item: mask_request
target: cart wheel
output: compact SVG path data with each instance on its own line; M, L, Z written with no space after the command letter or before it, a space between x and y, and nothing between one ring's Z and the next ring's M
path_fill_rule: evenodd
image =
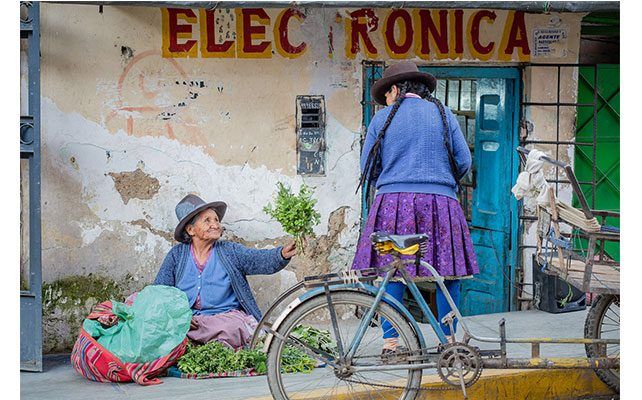
M585 338L620 338L620 300L619 295L605 294L607 295L600 295L592 301L592 305L587 316L585 324ZM596 369L595 371L599 378L612 389L619 393L620 389L620 376L619 369ZM619 357L620 351L620 344L608 344L606 350L607 357ZM585 344L586 353L589 358L599 357L598 344Z

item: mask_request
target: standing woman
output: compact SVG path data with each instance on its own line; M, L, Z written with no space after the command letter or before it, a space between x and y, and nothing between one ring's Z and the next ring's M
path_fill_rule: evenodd
M465 138L453 113L432 95L436 87L436 79L431 74L420 72L414 62L401 62L388 67L370 91L377 104L388 105L375 114L368 128L361 156L361 173L360 186L373 181L377 190L364 230L361 234L352 268L359 269L387 266L393 260L391 255L377 255L368 237L374 232L402 235L413 234L426 234L428 238L428 250L421 259L433 266L446 280L445 284L455 304L459 305L460 279L471 276L479 271L465 216L456 196L459 181L470 169L472 160ZM437 286L438 321L448 340L453 341L454 333L440 321L451 310L441 290ZM382 324L384 341L383 354L394 352L398 344L398 334L385 319ZM423 266L405 265L406 270L414 281L431 280L431 273ZM386 292L401 302L406 286L398 277L388 285Z

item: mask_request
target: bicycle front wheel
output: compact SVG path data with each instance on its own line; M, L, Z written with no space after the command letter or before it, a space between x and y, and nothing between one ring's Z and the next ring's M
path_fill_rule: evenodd
M383 341L382 316L399 335L399 351L416 351L420 349L416 334L406 319L387 303L381 302L376 311L376 317L366 325L366 330L350 364L350 368L342 370L326 362L328 358L339 360L339 343L346 352L356 335L361 320L356 317L358 308L369 309L374 301L374 296L352 291L341 291L330 294L335 312L337 324L336 331L333 325L327 297L323 295L309 299L294 309L279 327L278 333L286 338L295 337L315 349L314 353L325 354L326 358L306 356L308 361L292 366L292 354L302 350L275 336L269 348L267 359L269 387L274 398L280 400L342 397L340 398L365 398L413 400L421 381L422 370L390 370L385 368L396 362L382 355ZM306 337L300 332L315 332L316 337ZM368 371L359 371L359 367L365 367ZM318 340L318 336L324 336L325 340Z

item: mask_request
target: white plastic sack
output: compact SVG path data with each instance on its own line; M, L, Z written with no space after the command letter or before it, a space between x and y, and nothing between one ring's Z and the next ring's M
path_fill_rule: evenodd
M544 162L541 157L547 155L544 152L534 149L529 152L524 170L519 174L515 184L511 190L518 201L524 198L524 204L525 208L533 210L537 204L541 205L545 205L549 204L548 193L549 186L545 179L542 169Z

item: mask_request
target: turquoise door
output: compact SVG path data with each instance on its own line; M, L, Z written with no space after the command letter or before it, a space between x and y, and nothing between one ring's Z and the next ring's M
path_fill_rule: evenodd
M515 287L514 283L516 254L517 220L517 203L511 195L510 189L517 175L517 158L514 150L517 145L517 115L519 95L519 71L511 68L473 68L421 67L439 80L435 95L454 112L466 137L473 156L473 169L462 181L462 190L460 202L467 218L480 270L479 274L463 281L460 308L463 315L473 315L509 311L514 305ZM367 81L364 87L364 109L366 126L375 111L369 95L369 89L373 81L381 77L381 67L367 66L366 73ZM370 201L364 197L363 206L365 219Z
M498 78L484 78L477 81L477 103L474 164L477 171L476 188L473 192L472 220L469 226L477 257L480 273L472 278L463 282L460 307L463 315L472 315L508 311L510 302L510 285L512 272L509 250L511 234L511 195L510 190L513 180L512 168L514 115L512 98L514 80Z

